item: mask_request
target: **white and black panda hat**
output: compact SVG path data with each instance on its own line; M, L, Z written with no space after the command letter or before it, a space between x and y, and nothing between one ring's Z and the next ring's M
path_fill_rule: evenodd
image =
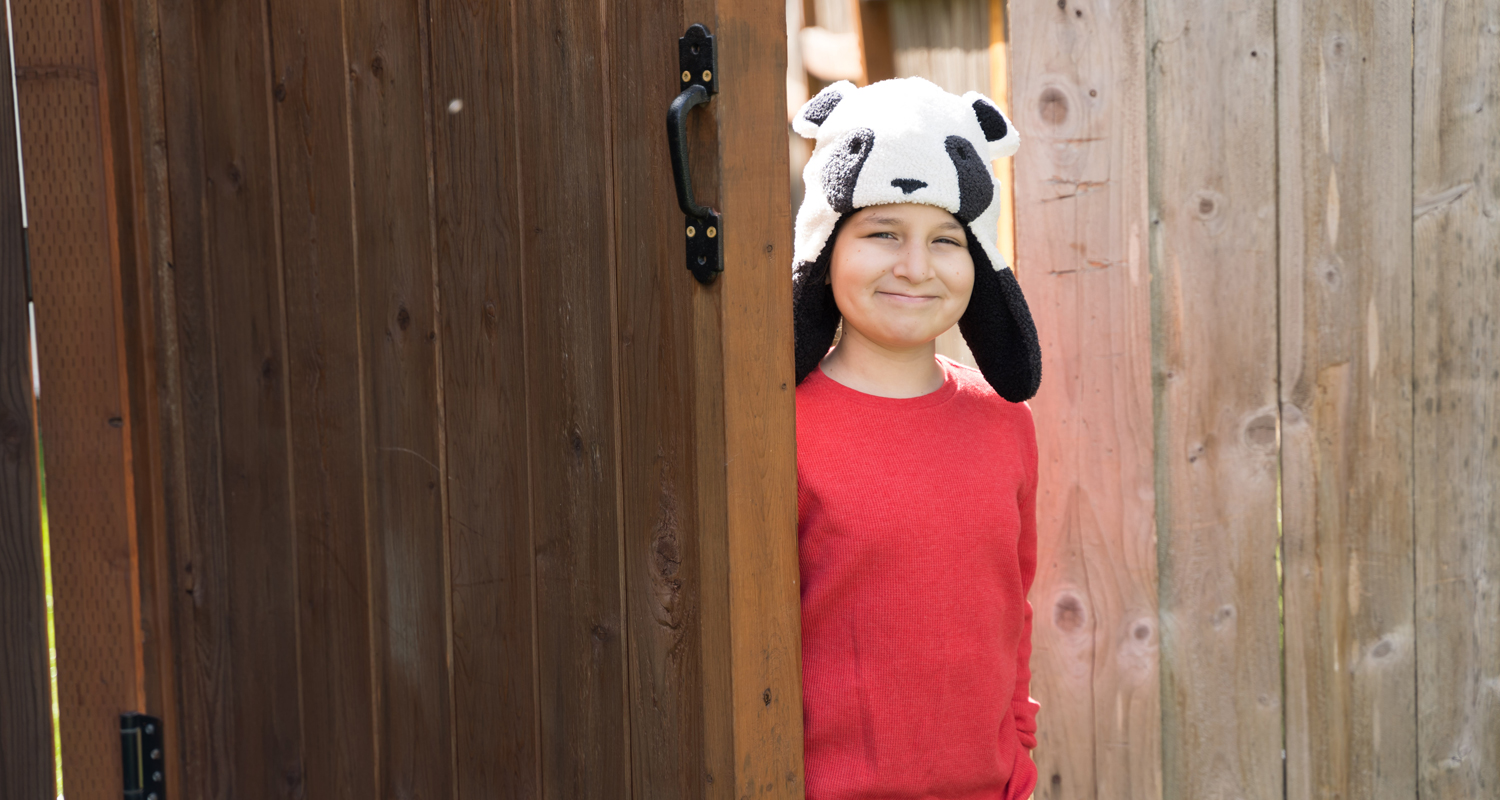
M964 227L975 269L974 293L958 325L983 375L1000 396L1014 403L1033 398L1040 383L1041 359L1036 330L1019 285L997 248L1000 195L989 161L1016 153L1020 137L992 100L974 91L958 97L921 78L884 80L859 89L845 80L828 86L800 109L793 122L794 131L817 142L804 171L805 199L797 215L794 260L794 304L797 383L810 374L830 348L841 318L827 281L836 231L854 211L869 206L899 203L924 203L948 210Z

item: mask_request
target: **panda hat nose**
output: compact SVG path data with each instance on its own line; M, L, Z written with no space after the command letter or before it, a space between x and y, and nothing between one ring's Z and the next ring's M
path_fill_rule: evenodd
M891 181L891 185L901 189L904 194L910 194L918 189L928 186L926 182L921 180L906 178L899 178Z

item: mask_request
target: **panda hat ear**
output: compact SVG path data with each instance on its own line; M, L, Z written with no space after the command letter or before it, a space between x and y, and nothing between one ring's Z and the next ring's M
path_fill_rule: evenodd
M992 100L980 93L971 91L962 96L962 100L972 108L989 145L989 156L990 160L1015 155L1019 146L1019 137L1010 121Z
M793 119L793 130L804 138L815 139L821 126L844 98L856 91L857 87L847 80L842 80L829 85L804 104Z

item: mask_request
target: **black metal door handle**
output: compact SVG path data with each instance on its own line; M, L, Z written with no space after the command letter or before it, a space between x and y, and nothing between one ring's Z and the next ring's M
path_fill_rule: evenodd
M717 71L714 38L703 25L694 23L679 40L680 92L669 108L667 116L667 134L676 192L680 208L685 216L684 230L688 268L700 283L711 284L722 270L722 218L714 209L699 204L694 200L687 147L686 120L692 108L708 102L717 91Z

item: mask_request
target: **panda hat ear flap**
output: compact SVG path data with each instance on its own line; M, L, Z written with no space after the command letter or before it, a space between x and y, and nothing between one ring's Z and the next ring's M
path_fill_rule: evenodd
M799 264L793 279L793 306L795 378L797 386L814 370L833 345L842 317L835 300L832 287L829 283L833 243L844 223L851 216L846 214L837 221L828 240L816 260Z
M962 100L972 108L989 145L989 160L1015 155L1019 146L1019 137L1009 120L992 100L980 93L971 91L962 96Z
M820 127L844 98L856 91L857 87L847 80L841 80L829 85L804 104L794 118L792 124L794 131L805 138L812 139L816 137Z
M982 374L994 390L1007 401L1019 403L1034 397L1040 385L1042 360L1036 328L1013 270L1005 267L994 268L979 241L972 231L966 230L969 251L974 265L975 280L968 306L958 322L958 326Z

